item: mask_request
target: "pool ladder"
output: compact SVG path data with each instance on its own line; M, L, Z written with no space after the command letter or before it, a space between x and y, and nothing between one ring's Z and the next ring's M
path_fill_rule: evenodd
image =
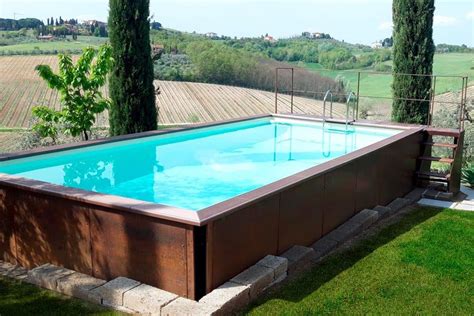
M352 92L350 92L347 98L346 103L346 116L345 118L346 132L349 124L354 122L355 120L356 112L356 108L354 105L352 108L352 120L349 119L350 109L351 102L356 100L355 94ZM325 95L323 101L323 124L327 121L326 112L326 105L329 97L330 97L330 101L329 116L330 119L333 119L333 94L331 90L328 90Z

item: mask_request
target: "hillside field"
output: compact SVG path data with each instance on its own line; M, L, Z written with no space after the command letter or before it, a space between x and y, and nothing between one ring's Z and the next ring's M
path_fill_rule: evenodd
M370 73L370 70L364 69L338 70L331 70L323 69L321 65L316 63L298 63L298 65L303 66L310 70L332 78L342 77L350 83L350 88L355 92L357 88L357 82L358 72L361 72L360 94L363 96L380 97L391 97L391 91L392 77L390 73L384 74L376 74ZM434 74L442 76L468 76L470 85L474 84L474 54L470 53L449 53L445 54L436 54L434 61ZM439 77L437 80L436 90L437 94L458 91L461 87L462 80L455 78L443 78ZM388 61L384 64L391 65L392 61Z
M266 114L274 111L274 93L260 90L213 84L165 81L156 81L155 84L160 87L161 93L157 97L157 106L159 110L159 124L168 125L216 121L258 114ZM57 71L57 56L37 55L39 56L0 56L0 85L0 128L30 128L32 124L31 110L34 106L45 105L60 110L59 98L56 91L49 89L33 69L39 64L47 64L52 66L53 70ZM295 112L309 113L322 115L322 102L310 98L294 97ZM289 112L290 99L288 95L279 95L279 112ZM338 117L344 117L345 105L335 103L334 108L334 114ZM106 112L97 118L98 126L108 126L108 121ZM107 95L107 87L103 92Z
M56 51L72 51L80 53L81 50L87 47L91 46L96 48L108 41L108 38L103 38L91 36L78 36L77 40L73 40L71 36L67 36L66 40L60 39L62 40L43 41L39 41L35 40L30 42L26 42L13 45L0 46L0 56L2 53L9 54L17 54L15 55L31 54L36 51L45 51L49 52Z

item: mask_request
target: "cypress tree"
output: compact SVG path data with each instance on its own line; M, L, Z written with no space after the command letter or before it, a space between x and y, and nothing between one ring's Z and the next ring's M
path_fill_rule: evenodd
M114 66L110 78L109 86L111 102L111 107L109 113L110 131L111 135L121 135L157 129L157 112L155 102L155 91L153 83L153 67L149 34L150 27L149 22L149 0L109 0L110 9L108 22L110 42L113 50Z
M392 120L399 122L422 124L427 124L429 113L429 101L431 86L431 77L425 76L409 76L400 74L418 74L431 75L435 48L432 36L433 30L434 0L393 0L393 25L394 23L393 36L394 45L393 52L393 71L394 79L392 87L394 99L392 109ZM397 98L416 99L422 99L427 101L396 100Z

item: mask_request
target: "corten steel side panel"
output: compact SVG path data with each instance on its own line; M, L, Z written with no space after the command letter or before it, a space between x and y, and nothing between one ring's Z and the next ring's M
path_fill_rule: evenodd
M281 192L280 199L279 233L278 236L278 254L282 253L294 245L309 245L315 242L321 237L322 233L323 206L324 188L324 177L323 175L302 183L286 191Z
M16 249L13 222L14 224L12 208L8 206L11 202L15 200L14 192L5 188L0 188L0 259L12 263L16 263Z
M108 210L91 210L91 230L93 274L97 278L110 279L120 276L125 276L150 285L187 297L188 293L188 277L194 280L194 276L188 276L187 262L189 258L187 248L192 242L187 236L187 231L193 227L187 225L124 212Z
M356 165L355 160L347 164L325 174L324 210L323 217L323 235L328 233L354 215L355 211L355 200L356 178Z
M227 281L268 254L277 254L279 194L275 194L261 201L255 203L225 217L213 221L211 225L208 225L208 230L207 265L207 282L206 286L208 292Z
M77 271L88 274L92 273L90 246L89 213L87 208L60 198L52 197L30 192L26 192L13 188L7 189L15 191L15 199L11 201L9 206L14 215L14 222L18 263L26 268L30 268L47 263L65 267Z
M409 192L414 188L415 184L414 178L416 169L416 162L420 152L421 134L416 134L405 138L379 151L380 157L377 164L378 170L377 170L379 193L378 204L382 205L386 205L398 197L403 196Z
M355 161L357 173L356 178L356 189L355 197L356 199L355 206L356 212L367 208L372 208L378 205L378 193L379 187L377 184L377 162L379 158L378 152L374 152L364 156L360 158Z

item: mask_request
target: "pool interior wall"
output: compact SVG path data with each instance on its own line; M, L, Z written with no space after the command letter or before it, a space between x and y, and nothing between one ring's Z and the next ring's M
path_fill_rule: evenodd
M401 132L400 130L355 126L279 118L262 118L247 121L156 136L147 138L60 152L4 162L0 162L0 172L70 187L197 211L266 185L372 144Z
M6 175L0 175L0 259L30 268L47 263L51 263L107 280L120 276L125 276L192 299L197 299L269 254L281 254L293 245L310 245L361 210L379 205L386 205L396 198L404 195L413 189L417 158L420 153L420 144L424 136L423 128L408 128L396 135L241 195L196 212L185 212L190 216L197 216L195 222L144 211L155 206L109 196L98 198L96 194L84 191Z

